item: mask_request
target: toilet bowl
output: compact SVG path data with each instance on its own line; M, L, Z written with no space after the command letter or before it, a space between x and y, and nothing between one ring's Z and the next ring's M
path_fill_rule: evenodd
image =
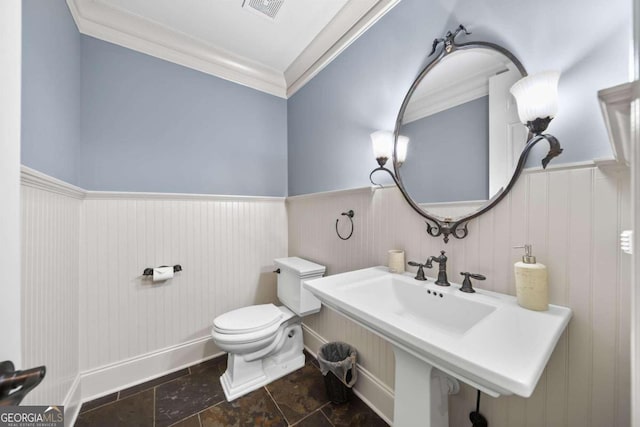
M302 317L320 311L320 301L302 287L302 281L320 277L324 274L325 267L296 257L278 259L274 261L278 269L278 298L286 305L263 304L239 308L223 314L215 318L212 330L212 337L217 347L228 353L227 369L220 379L227 400L231 401L265 385L304 366L305 361L301 325Z

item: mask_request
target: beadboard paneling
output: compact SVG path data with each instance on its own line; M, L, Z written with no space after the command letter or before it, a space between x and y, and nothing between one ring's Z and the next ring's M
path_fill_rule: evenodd
M629 381L630 368L629 351L629 259L618 249L618 234L630 223L628 171L603 170L586 166L552 171L532 171L524 174L512 191L497 207L469 224L469 236L463 240L454 239L445 245L441 239L427 236L422 218L410 209L395 186L373 191L367 189L292 197L287 199L289 223L289 255L304 257L327 266L327 275L386 263L388 249L405 249L407 260L423 261L443 248L448 252L450 278L459 283L459 271L471 271L486 274L487 281L474 283L476 287L511 294L515 293L513 266L522 253L512 247L528 242L533 244L535 254L549 269L551 302L571 307L575 313L567 332L562 336L534 393L529 399L511 396L497 398L483 397L481 409L493 427L545 426L550 427L569 426L574 427L628 426L630 410ZM304 319L305 326L326 340L343 340L357 347L361 365L386 385L393 387L393 353L386 342L331 310L324 309L319 313ZM475 406L475 390L463 385L460 394L450 397L450 426L468 426L468 414ZM348 209L355 210L353 237L347 241L339 240L334 231L335 219Z
M78 289L79 223L82 202L69 185L67 194L63 194L64 185L51 186L37 185L33 179L25 181L25 170L23 170L23 183L21 187L22 249L22 340L23 368L46 365L47 371L45 378L25 399L24 404L61 404L71 405L79 402L65 401L75 385L79 372L78 315Z
M80 265L80 340L81 370L86 371L120 362L162 349L209 336L213 318L225 311L247 305L276 301L275 276L272 272L273 258L287 256L287 220L284 198L175 197L171 195L101 194L87 193L81 222ZM181 264L184 270L167 282L155 284L140 275L145 267Z

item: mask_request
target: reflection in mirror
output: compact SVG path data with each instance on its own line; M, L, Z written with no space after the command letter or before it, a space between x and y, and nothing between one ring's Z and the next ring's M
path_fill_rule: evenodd
M468 235L468 222L496 206L514 186L524 167L530 152L541 141L547 141L550 150L540 162L545 169L550 161L564 151L553 135L544 133L557 111L557 94L558 72L548 72L526 77L526 70L513 54L497 44L480 41L457 44L454 39L460 34L470 34L462 24L454 31L448 31L445 36L434 40L430 56L438 52L432 61L422 70L407 92L399 111L394 132L393 171L385 167L388 159L388 143L386 150L374 149L378 167L370 171L369 180L375 185L372 176L379 171L389 174L409 205L425 219L426 233L434 237L442 236L445 244L450 238L463 239ZM399 156L403 151L403 139L413 139L404 162ZM517 97L517 105L511 94ZM522 125L518 120L518 108Z
M457 50L444 57L426 74L409 99L398 132L411 140L406 159L396 170L408 194L421 207L430 213L442 218L455 218L468 215L484 206L504 188L512 177L520 154L527 140L527 128L520 122L515 101L508 89L523 76L517 65L499 51L481 46Z

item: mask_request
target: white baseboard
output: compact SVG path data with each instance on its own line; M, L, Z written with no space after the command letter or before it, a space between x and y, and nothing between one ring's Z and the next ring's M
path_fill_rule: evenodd
M392 426L394 403L394 391L381 381L373 374L361 366L357 364L358 374L358 378L354 388L354 393L386 422ZM310 353L316 356L320 346L327 343L327 340L308 327L303 322L303 336L305 349Z
M210 337L205 337L169 347L81 373L81 389L82 403L94 399L156 378L223 354L214 344Z
M81 375L77 374L63 402L64 412L65 426L69 427L73 426L79 413L82 402L81 381Z

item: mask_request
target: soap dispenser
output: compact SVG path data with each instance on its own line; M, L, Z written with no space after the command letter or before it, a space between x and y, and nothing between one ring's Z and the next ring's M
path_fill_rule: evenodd
M536 262L536 257L532 255L532 247L530 244L526 244L515 248L525 248L525 254L520 262L516 262L514 266L515 273L516 291L517 301L520 306L532 310L543 311L548 310L548 292L547 269L545 265Z

